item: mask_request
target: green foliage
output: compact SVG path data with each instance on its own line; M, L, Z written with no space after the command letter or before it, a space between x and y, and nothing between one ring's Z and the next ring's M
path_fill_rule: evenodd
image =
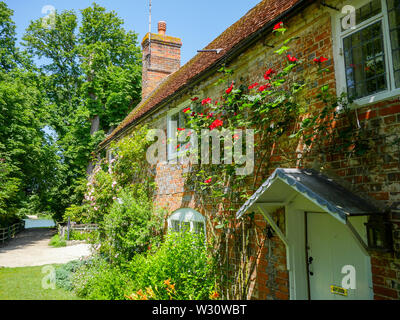
M113 142L110 148L110 150L116 158L110 165L112 168L112 173L118 182L118 185L125 186L134 183L144 185L147 190L148 195L152 195L154 184L153 179L149 177L148 163L146 157L146 152L148 148L152 143L146 139L147 134L149 131L146 125L138 128L128 136L127 136L117 142Z
M15 43L15 25L12 19L12 10L8 9L4 2L0 2L0 137L0 214L21 212L21 217L24 213L50 210L48 203L51 200L53 189L58 178L59 158L50 136L45 132L46 122L46 109L43 102L43 96L41 92L40 77L36 74L32 63L23 52L20 52Z
M11 177L12 169L11 165L5 161L0 161L0 218L7 214L14 214L16 210L16 204L13 200L19 192L20 184L20 179L15 177Z
M73 221L85 223L96 223L99 227L97 231L93 232L92 242L101 244L101 252L114 262L129 260L134 254L146 251L149 246L156 246L161 238L162 220L161 215L153 209L152 200L154 189L154 179L147 168L146 151L150 143L145 139L148 131L147 127L141 127L127 137L112 145L112 151L114 158L109 164L107 160L102 160L98 162L89 181L81 180L81 189L86 189L82 206L72 206L67 209L64 220L70 217Z
M67 244L65 240L65 239L60 238L59 234L57 232L51 239L49 243L49 245L57 248L58 247L65 247Z
M80 297L93 300L123 300L125 296L125 292L129 292L130 280L126 273L119 267L110 264L104 259L98 256L89 260L73 274L71 278L72 280L73 292Z
M73 287L72 284L72 276L75 271L84 264L84 260L74 260L60 266L56 268L55 272L56 274L56 286L63 289L67 291L72 291Z
M2 0L0 3L0 70L7 71L15 67L17 56L16 58L17 50L15 44L16 28L15 24L10 17L13 15L13 11L7 7L7 6Z
M73 230L70 231L69 239L72 240L78 240L80 241L87 240L91 239L91 233L89 232ZM67 234L65 234L65 239L67 238Z
M0 300L68 300L80 300L77 296L72 293L58 288L54 289L43 288L42 283L45 276L50 274L47 272L46 274L42 273L43 269L43 266L36 266L34 267L1 268L0 269ZM58 266L52 265L56 268Z
M118 200L113 203L109 214L104 217L104 231L106 235L105 239L101 243L101 249L108 252L108 256L118 260L127 261L133 258L134 255L147 251L149 246L158 246L161 235L161 225L162 219L157 215L153 213L151 202L142 187L138 184L134 190L122 190L118 195Z
M168 235L160 247L142 254L136 254L131 261L120 265L114 265L100 256L91 259L76 271L72 277L74 292L81 297L98 300L147 299L167 300L171 299L184 300L204 300L210 298L210 294L214 291L216 278L213 267L212 259L208 256L203 235L199 235L188 232L174 233Z
M130 297L133 299L144 299L142 292L149 298L155 299L202 300L208 299L215 287L216 280L214 266L212 259L208 256L207 249L205 244L204 235L187 232L181 232L168 234L165 240L157 251L152 254L144 255L136 255L129 265L128 269L133 282L133 287L135 291ZM154 291L154 296L148 293Z
M80 11L80 15L71 10L55 13L54 24L44 25L41 18L30 23L23 38L23 44L29 54L46 62L36 71L40 81L40 86L45 94L42 99L46 109L45 117L49 129L55 135L54 146L60 158L58 162L58 176L47 203L59 219L68 206L82 204L84 190L81 181L90 169L89 163L93 160L94 152L107 133L115 127L140 100L141 96L141 53L137 41L137 35L124 29L123 22L114 11L108 12L102 7L94 3L93 5ZM96 124L97 118L99 122L98 128Z
M67 208L65 213L64 216L63 220L66 221L70 218L70 220L75 222L79 224L85 222L83 221L87 221L88 217L87 213L89 208L87 204L85 205L73 205Z

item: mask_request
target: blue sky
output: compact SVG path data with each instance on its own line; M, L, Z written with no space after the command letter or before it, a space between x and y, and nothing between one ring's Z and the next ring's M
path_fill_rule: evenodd
M226 29L254 7L261 0L152 0L152 32L157 32L157 22L163 20L167 22L167 34L181 38L183 43L182 50L182 66L196 54L198 49L202 49ZM80 9L86 8L92 4L94 0L3 0L14 12L13 20L16 22L19 41L31 19L35 19L46 16L42 12L42 8L47 5L55 7L57 11L72 9L78 13ZM125 28L137 32L139 43L147 32L149 27L148 22L149 0L99 0L95 2L109 10L115 10L119 17L125 21Z

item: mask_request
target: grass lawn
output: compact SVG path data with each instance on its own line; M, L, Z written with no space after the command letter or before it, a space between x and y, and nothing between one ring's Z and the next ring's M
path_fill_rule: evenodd
M42 279L50 274L48 273L42 273L43 266L38 266L34 267L6 268L0 268L0 300L81 300L72 293L61 289L46 289L42 288Z

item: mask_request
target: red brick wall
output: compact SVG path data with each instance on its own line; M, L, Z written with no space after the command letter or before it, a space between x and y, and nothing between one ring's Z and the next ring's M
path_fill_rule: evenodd
M165 36L160 40L160 35L152 34L152 39L150 42L147 36L142 44L143 56L142 83L142 97L144 98L154 90L163 79L180 68L180 64L181 54L180 50L181 46L179 39ZM151 41L151 50L149 50L149 44Z

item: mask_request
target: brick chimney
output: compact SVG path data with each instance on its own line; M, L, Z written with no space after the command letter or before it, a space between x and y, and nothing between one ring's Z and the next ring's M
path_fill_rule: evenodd
M172 37L166 35L166 22L160 21L158 24L158 34L151 33L147 33L142 42L143 61L142 78L142 98L147 97L157 86L163 79L180 68L180 63L181 55L180 50L182 43L180 38Z

